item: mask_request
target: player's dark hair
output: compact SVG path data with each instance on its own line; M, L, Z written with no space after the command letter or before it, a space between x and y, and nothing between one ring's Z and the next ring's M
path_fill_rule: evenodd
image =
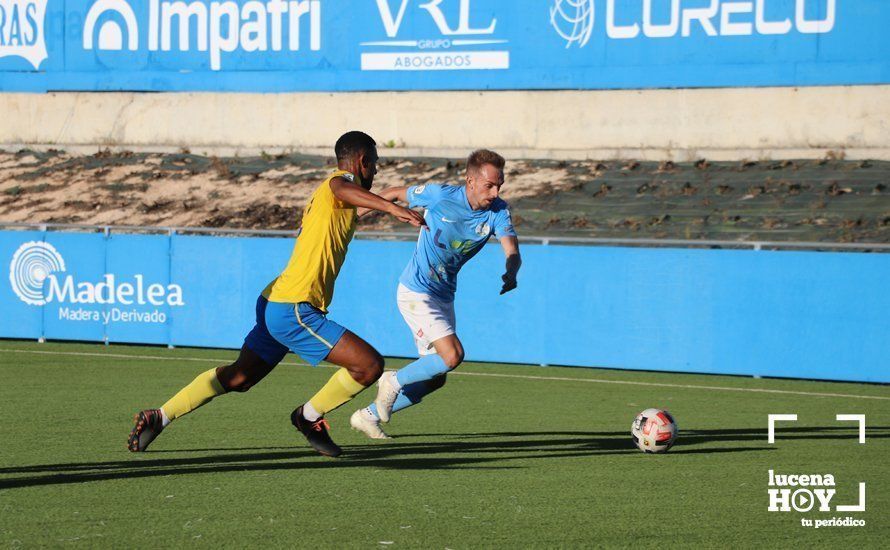
M503 170L505 165L505 160L502 156L495 152L487 149L478 149L470 154L467 160L467 171L474 170L481 168L484 164L490 164L499 170Z
M341 136L337 141L335 145L335 155L338 161L352 158L358 154L369 152L376 146L376 142L366 133L359 131L349 131Z

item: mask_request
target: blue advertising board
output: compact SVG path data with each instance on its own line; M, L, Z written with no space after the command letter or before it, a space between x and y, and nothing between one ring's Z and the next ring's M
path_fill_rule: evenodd
M109 304L115 303L117 296L114 276L107 276L105 240L102 234L48 232L42 243L44 252L55 255L60 262L66 256L73 259L66 262L64 271L50 272L44 281L43 328L44 336L49 339L103 341L106 335L105 330L109 323ZM66 250L65 256L57 251ZM65 274L57 277L56 273Z
M524 245L519 289L499 296L504 259L500 246L486 246L462 271L456 300L457 326L468 360L877 382L890 382L890 295L883 290L890 277L890 254ZM286 264L294 244L291 238L142 235L1 231L0 256L9 268L9 278L0 288L0 338L34 338L239 348L254 322L256 297ZM330 317L365 338L387 356L416 357L412 336L398 313L395 297L398 278L413 249L414 242L354 241L337 283Z
M182 286L184 296L188 297L189 307L182 308L171 321L171 344L178 346L240 347L244 337L253 326L255 302L260 292L285 266L293 245L293 239L269 239L176 235L171 238L172 279Z
M550 89L844 85L890 83L890 5L881 0L349 0L0 0L0 91L89 90L218 91L278 92L291 91Z
M116 289L115 305L108 303L105 323L107 340L111 342L136 342L150 344L166 344L170 342L170 328L176 316L171 314L175 308L180 308L179 303L185 305L184 298L165 299L172 280L170 274L171 259L169 240L152 235L124 235L112 233L105 240L105 272L116 277L108 282ZM128 284L133 286L132 299L128 295Z
M9 262L9 282L0 286L0 335L11 338L25 338L38 339L43 337L44 294L43 290L45 278L51 273L65 268L64 263L45 251L42 245L46 232L36 231L0 232L0 258Z

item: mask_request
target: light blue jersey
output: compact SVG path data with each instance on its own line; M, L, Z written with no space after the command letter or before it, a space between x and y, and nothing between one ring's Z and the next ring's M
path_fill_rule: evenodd
M499 198L494 200L488 209L475 211L470 207L464 186L429 184L409 187L406 194L410 208L421 207L426 209L425 220L429 230L422 229L413 256L400 277L400 283L413 291L432 295L446 302L453 301L456 288L457 274L463 265L478 252L492 235L499 239L506 236L516 236L507 203Z

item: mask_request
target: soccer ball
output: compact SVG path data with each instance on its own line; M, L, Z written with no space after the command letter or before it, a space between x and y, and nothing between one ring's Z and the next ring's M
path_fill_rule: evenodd
M641 450L647 453L663 453L668 451L673 445L676 439L678 430L676 422L671 414L666 411L654 408L649 408L638 414L632 424L631 433L635 445Z

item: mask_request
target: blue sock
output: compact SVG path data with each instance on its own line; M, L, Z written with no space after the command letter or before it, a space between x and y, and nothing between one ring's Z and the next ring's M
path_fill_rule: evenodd
M446 375L440 375L430 380L418 382L404 386L399 393L392 410L393 413L411 406L420 403L425 396L441 388L446 383ZM368 408L374 416L378 417L376 405L373 402Z
M435 377L442 374L446 374L449 370L444 361L437 353L423 356L399 370L395 375L400 385L404 387L414 383L433 379Z

